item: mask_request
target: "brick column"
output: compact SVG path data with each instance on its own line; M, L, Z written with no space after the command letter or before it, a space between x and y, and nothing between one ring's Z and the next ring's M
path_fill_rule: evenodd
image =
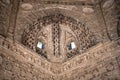
M10 15L9 20L8 32L7 37L13 40L14 40L14 36L15 32L14 34L16 26L17 12L18 14L20 0L12 0L12 6Z

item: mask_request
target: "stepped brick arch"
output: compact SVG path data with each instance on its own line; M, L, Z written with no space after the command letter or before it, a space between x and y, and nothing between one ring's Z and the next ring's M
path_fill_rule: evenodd
M65 61L70 58L78 54L80 54L85 50L91 47L96 44L95 37L93 34L86 25L87 24L79 22L74 19L70 17L65 16L61 14L56 13L56 14L45 16L41 18L39 18L32 24L28 24L28 26L24 31L22 38L22 43L26 46L35 51L48 60L55 62L61 62ZM45 45L45 49L41 50L37 50L37 49L36 45L38 40L42 41ZM71 41L74 41L76 44L76 48L72 50L69 50L67 49L68 45Z

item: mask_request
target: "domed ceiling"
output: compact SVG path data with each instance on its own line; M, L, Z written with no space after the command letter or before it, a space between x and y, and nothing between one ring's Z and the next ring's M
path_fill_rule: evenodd
M0 10L9 14L6 17L5 21L1 20L0 24L0 35L12 37L15 40L23 44L28 48L29 48L37 53L42 57L47 60L53 62L64 62L76 56L81 54L87 50L94 46L98 43L103 42L108 40L112 40L118 38L120 30L119 27L119 1L109 0L59 0L22 0L15 2L17 1L6 1L7 3L6 2L2 0L3 5L0 6L3 6L7 4L6 9L5 9L1 7ZM1 16L2 18L5 14L1 12ZM6 26L8 27L3 27Z

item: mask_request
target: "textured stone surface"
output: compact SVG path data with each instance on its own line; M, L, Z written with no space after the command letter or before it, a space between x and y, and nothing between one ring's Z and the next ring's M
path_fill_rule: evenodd
M2 79L13 79L15 80L20 79L25 80L23 79L34 80L32 79L41 80L57 80L76 80L74 79L83 80L88 80L93 79L91 80L110 79L118 79L118 80L120 79L119 75L120 77L119 70L120 72L119 65L119 56L120 51L119 50L120 46L117 43L117 41L108 42L104 43L101 43L92 48L83 54L81 55L79 55L68 61L63 63L55 63L49 62L39 56L34 52L26 48L18 43L11 44L10 42L6 41L5 42L1 40L2 42L0 43L5 43L4 45L0 46L0 51L1 51L0 55L4 56L3 57L3 59L2 59L4 63L1 64L0 67L1 68L0 73L1 74L0 77ZM16 46L18 47L13 47L11 46ZM6 46L10 45L9 46L9 47ZM3 75L2 73L3 71Z
M0 66L2 63L2 57L0 55Z
M93 46L97 44L96 37L95 39L94 33L92 33L86 25L87 24L81 23L83 22L78 22L72 18L70 17L65 16L61 14L52 14L54 15L45 16L42 18L37 19L33 24L28 25L28 26L25 30L22 37L22 43L29 48L35 51L43 57L50 60L50 61L57 62L63 62L67 60L67 59L72 57L78 54L83 54L81 53ZM40 49L36 47L36 42L39 41L40 41L44 43L45 47L46 48L42 50L38 50ZM77 47L73 50L69 50L68 47L70 46L68 46L71 42L71 41L75 42L76 46Z
M90 31L92 31L96 37L96 39L98 42L101 41L106 41L108 38L108 36L112 37L117 38L116 27L117 23L116 18L116 13L115 9L116 5L115 4L113 5L108 9L103 9L101 10L100 4L93 6L89 6L91 5L87 6L91 8L95 10L94 11L93 13L84 13L83 10L84 7L88 7L84 5L65 5L57 4L59 5L51 4L44 4L46 5L39 3L32 3L33 9L29 10L30 11L25 11L20 8L19 9L17 20L16 29L16 34L15 38L19 41L21 42L22 40L22 38L21 38L25 28L30 24L35 22L38 18L51 15L56 14L58 13L63 15L66 16L70 17L78 21L78 22L85 23L88 28L89 26ZM101 6L103 5L101 2ZM105 17L105 22L104 20ZM109 24L110 23L112 24ZM115 27L112 27L113 26Z
M11 5L8 1L2 0L0 0L0 35L6 36L7 35L7 31L9 24L9 18L11 10L11 7L12 3Z
M119 0L115 0L114 4L106 5L110 7L105 8L104 4L106 4L106 0L102 0L102 2L98 3L100 0L74 0L67 1L69 0L54 1L56 0L19 0L0 0L0 30L0 80L120 80L120 39L118 38L120 33L119 26L120 19L119 18L120 11ZM47 45L56 45L54 46L48 46L46 49L39 52L36 51L36 40L40 38ZM77 43L78 52L75 50L70 51L66 49L67 45L72 40ZM83 8L88 6L95 11L91 13L87 13L83 12ZM25 7L20 7L25 3L31 4L32 8L27 10L23 9ZM91 46L88 44L92 44L93 38L92 36L96 36L94 38L97 44ZM43 54L47 54L48 59L39 55L38 53ZM64 56L57 59L55 59L59 57L59 54ZM53 62L49 59L53 59L54 58ZM62 61L59 59L65 59ZM5 36L4 34L9 34ZM82 51L83 47L85 49ZM71 56L76 55L71 58ZM53 57L55 54L55 58ZM61 38L58 37L61 36ZM48 24L53 24L51 25Z

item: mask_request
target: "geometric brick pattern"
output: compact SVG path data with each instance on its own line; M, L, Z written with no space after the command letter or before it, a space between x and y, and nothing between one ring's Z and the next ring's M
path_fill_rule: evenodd
M22 37L22 43L26 46L35 51L36 51L36 44L38 36L39 36L38 33L41 33L42 29L44 29L44 27L50 24L52 24L52 37L51 35L53 43L52 46L53 44L53 53L55 56L56 54L58 58L61 53L60 48L60 37L62 36L61 34L61 30L60 25L64 25L69 26L69 27L74 34L75 34L74 37L76 37L77 49L70 51L68 51L64 54L66 54L67 58L70 58L74 56L79 53L79 54L81 53L92 46L96 44L95 37L93 33L87 28L86 24L81 23L70 17L65 16L61 14L55 13L57 14L45 16L36 20L33 24L29 24L27 28L26 28ZM50 51L43 51L41 52L40 50L39 54L45 54L46 58L47 57L47 53ZM40 35L43 36L45 35ZM67 42L66 45L68 44ZM44 39L43 41L45 41ZM67 40L67 37L66 38ZM42 53L43 52L45 53Z

